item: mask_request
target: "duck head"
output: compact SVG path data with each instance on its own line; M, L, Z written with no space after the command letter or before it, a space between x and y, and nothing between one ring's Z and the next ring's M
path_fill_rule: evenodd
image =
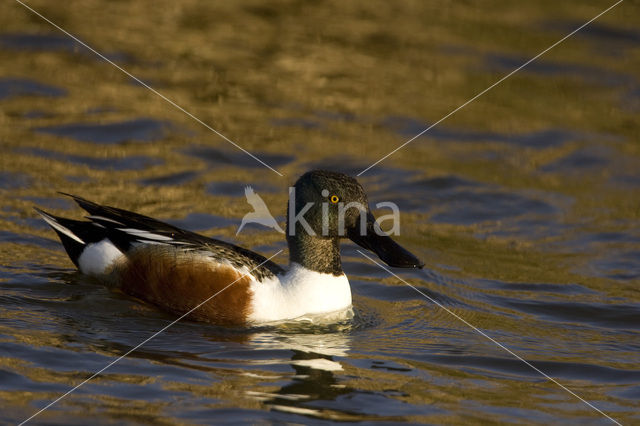
M402 247L381 230L369 208L367 197L362 187L354 178L342 173L318 170L303 174L290 190L287 220L287 240L289 245L291 261L313 270L337 275L342 274L339 249L339 240L346 237L362 247L372 251L389 266L405 268L422 268L423 264L418 258Z

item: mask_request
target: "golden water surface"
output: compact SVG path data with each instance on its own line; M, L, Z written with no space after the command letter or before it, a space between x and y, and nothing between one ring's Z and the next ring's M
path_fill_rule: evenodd
M281 222L286 212L287 187L304 171L321 166L357 174L612 4L604 1L331 1L311 2L113 1L53 2L29 0L28 5L278 171L272 171L15 1L0 4L0 422L14 424L27 418L176 318L112 291L77 274L54 234L32 209L36 205L58 215L79 218L82 211L55 191L68 192L154 217L270 255L286 246L280 233L254 225L235 235L242 216L250 210L244 197L244 185L252 185ZM428 296L489 335L622 424L639 423L640 358L640 4L626 1L359 177L372 202L395 201L402 213L400 243L426 262L424 271L393 271ZM611 423L608 419L362 256L352 244L343 245L344 267L353 287L355 318L332 326L288 325L250 329L230 329L181 321L33 419L34 424L192 424L351 421L405 423ZM274 260L286 265L286 253Z

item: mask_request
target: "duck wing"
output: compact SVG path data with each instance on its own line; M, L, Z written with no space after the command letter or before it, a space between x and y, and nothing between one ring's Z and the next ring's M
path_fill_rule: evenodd
M228 262L237 269L248 268L259 281L284 272L283 268L259 254L235 245L179 228L164 222L140 214L117 208L98 204L72 194L61 193L72 198L78 205L90 214L86 217L92 222L76 222L89 225L107 238L121 251L126 254L133 248L143 244L156 244L169 245L184 251L192 251L222 262Z

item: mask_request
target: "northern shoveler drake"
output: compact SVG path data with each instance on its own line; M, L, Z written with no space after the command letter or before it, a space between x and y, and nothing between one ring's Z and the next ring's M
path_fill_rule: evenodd
M293 221L287 218L287 235L290 263L287 269L254 252L220 240L209 238L133 212L97 204L77 196L68 194L81 207L88 212L87 221L79 221L55 216L35 208L59 236L70 258L82 273L96 277L106 284L175 314L184 314L217 292L217 296L188 315L191 319L226 325L246 325L294 319L309 315L345 311L351 307L352 300L349 282L342 269L339 244L341 238L349 238L359 245L374 252L389 266L408 268L421 268L423 263L389 237L374 230L375 218L369 210L366 194L360 184L353 178L341 173L317 170L306 173L299 178L290 192L289 209L294 209ZM340 207L350 204L361 207L339 211Z

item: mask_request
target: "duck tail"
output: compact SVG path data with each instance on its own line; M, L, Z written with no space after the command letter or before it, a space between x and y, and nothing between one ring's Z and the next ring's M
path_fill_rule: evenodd
M96 236L97 227L90 222L74 220L55 216L36 207L34 208L58 235L68 255L74 264L79 268L78 259L86 247L91 241L87 241L87 236L92 235L91 240L95 240Z

